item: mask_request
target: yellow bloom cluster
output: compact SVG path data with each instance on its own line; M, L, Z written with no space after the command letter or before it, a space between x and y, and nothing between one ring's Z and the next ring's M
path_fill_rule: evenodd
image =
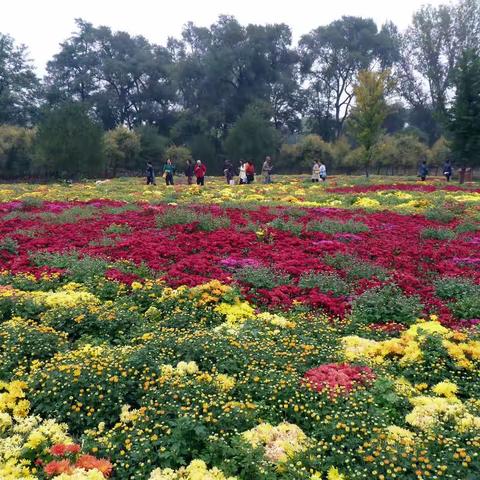
M273 314L268 312L263 312L258 315L257 318L265 322L277 327L284 328L295 328L295 322L290 321L284 317L277 314Z
M73 443L71 439L67 434L67 425L59 424L52 420L43 420L37 416L28 416L30 405L25 398L24 390L27 386L22 382L14 381L9 383L0 382L0 430L1 434L0 443L0 476L1 480L19 479L32 480L36 478L33 474L31 462L32 452L39 451L58 443L68 444Z
M474 362L480 360L480 341L475 340L467 341L465 335L442 326L436 319L417 323L402 333L400 337L383 341L376 341L355 336L346 336L342 340L344 358L348 361L363 360L376 364L381 364L390 359L398 359L401 364L411 364L423 359L422 344L429 335L436 335L442 338L442 344L450 356L460 368L470 369L474 367Z
M274 463L282 463L286 462L295 455L307 449L309 443L309 439L300 428L296 425L284 422L275 427L268 423L263 423L252 429L243 433L242 438L254 447L263 446L265 450L265 457L270 461Z
M241 301L237 299L234 304L231 304L224 302L219 303L215 308L214 311L221 314L225 315L226 319L226 326L232 328L238 327L242 325L245 321L254 317L255 312L249 303L245 301Z
M387 443L394 444L409 445L413 445L415 442L415 433L409 430L395 425L391 425L386 428Z
M201 460L193 460L187 467L183 467L176 471L170 468L162 469L155 469L150 475L149 480L236 480L237 477L227 477L216 467L209 469L205 462Z
M105 480L103 473L96 469L84 470L86 469L76 468L70 473L63 473L54 477L53 476L53 480Z

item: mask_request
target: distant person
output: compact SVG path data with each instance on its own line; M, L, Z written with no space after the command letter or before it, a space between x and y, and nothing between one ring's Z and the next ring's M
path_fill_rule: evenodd
M254 165L252 161L248 161L247 160L245 169L247 180L247 184L250 184L254 182L255 176L255 170Z
M327 173L325 164L321 161L320 160L319 172L319 176L323 183L324 182L325 182L327 177Z
M246 164L243 160L240 160L239 175L239 183L241 184L245 184L247 183Z
M151 185L156 185L154 168L151 162L147 162L146 176L147 178L147 185L153 184Z
M420 166L419 171L419 176L423 182L424 181L425 181L427 176L429 172L426 160L423 160Z
M205 182L206 166L200 161L202 160L197 160L194 170L194 175L195 173L197 185L199 185L204 186Z
M312 176L311 178L312 182L319 182L320 180L320 166L318 162L319 161L315 161L312 167Z
M167 186L172 185L173 187L174 183L174 180L173 176L175 172L175 167L172 162L171 159L167 159L167 161L164 166L163 171L163 172L165 176L166 184Z
M184 171L185 177L186 175L188 185L191 185L193 182L194 171L194 167L191 160L189 159L187 159L186 166Z
M262 167L263 183L266 184L270 184L271 182L271 173L273 169L272 161L270 156L267 156L264 162Z
M224 163L224 173L226 180L227 184L230 185L233 181L235 175L235 171L233 165L230 160L226 159Z
M448 182L449 182L452 175L453 170L452 167L450 160L447 159L444 165L443 170L443 174Z

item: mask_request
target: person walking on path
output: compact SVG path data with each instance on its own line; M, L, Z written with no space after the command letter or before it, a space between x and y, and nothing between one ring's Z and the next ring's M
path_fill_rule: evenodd
M147 163L146 175L147 185L153 184L151 185L156 185L154 168L153 167L152 163L150 161L148 162Z
M312 176L311 178L312 182L319 182L320 180L320 166L318 162L319 161L315 161L312 168Z
M194 173L196 177L197 185L199 185L204 186L205 182L206 167L201 161L202 160L197 160L194 170Z
M250 161L247 161L245 169L247 180L247 184L250 184L254 182L255 174L255 170L253 162L249 160Z
M194 167L190 159L187 159L186 166L184 172L184 173L187 178L187 184L190 185L193 183L194 169Z
M426 160L423 160L420 166L419 171L419 176L423 182L424 181L425 181L427 176L429 172L427 165Z
M239 177L239 183L242 184L246 184L247 182L246 167L246 163L242 160L240 160Z
M272 161L270 156L267 156L264 162L262 167L263 183L266 184L270 184L272 180L271 179L271 173L273 169Z
M452 175L453 170L452 167L450 160L447 159L444 165L443 170L443 174L448 182L449 182Z
M165 182L167 185L173 185L173 175L175 172L175 166L169 158L163 167L163 173L165 176Z
M327 177L327 173L325 164L321 161L320 160L319 172L319 176L323 183L324 182L325 182Z

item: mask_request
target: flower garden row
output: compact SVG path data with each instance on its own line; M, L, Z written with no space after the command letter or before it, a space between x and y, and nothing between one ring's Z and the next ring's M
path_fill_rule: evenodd
M224 186L211 186L214 202L180 188L175 201L127 203L112 199L60 199L60 190L74 187L49 187L52 196L41 200L23 185L0 208L0 478L7 480L128 479L148 480L257 479L341 480L362 479L474 479L480 475L480 386L477 381L480 367L480 196L475 189L444 190L433 185L383 186L331 186L331 193L296 181L277 186L292 195L302 188L307 206L317 190L318 204L334 195L349 204L305 207L273 198L268 186L248 187L240 195L263 195L264 200L220 202ZM416 202L415 206L397 208L404 202Z

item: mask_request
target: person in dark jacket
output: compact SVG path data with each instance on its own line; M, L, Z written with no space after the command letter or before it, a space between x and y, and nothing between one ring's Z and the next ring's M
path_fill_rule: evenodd
M205 182L206 167L201 161L202 160L197 160L194 170L195 175L197 180L197 185L199 185L204 186Z
M187 159L186 166L184 172L185 176L187 177L187 181L188 185L191 185L193 182L194 171L194 167L190 159Z
M155 174L153 166L151 162L147 162L146 176L147 178L147 185L154 184L152 185L156 185L155 178Z
M420 166L419 171L419 175L422 181L425 181L427 176L429 172L426 160L423 160L421 165Z
M167 161L164 166L163 170L164 176L165 174L166 185L174 185L174 181L173 176L175 172L175 167L172 163L170 159L167 159Z
M231 185L230 184L233 179L234 179L235 173L236 173L232 163L230 160L225 160L224 165L224 173L226 180L227 184Z
M450 160L447 159L444 165L443 170L443 174L448 182L449 182L452 175L453 170L452 167Z

